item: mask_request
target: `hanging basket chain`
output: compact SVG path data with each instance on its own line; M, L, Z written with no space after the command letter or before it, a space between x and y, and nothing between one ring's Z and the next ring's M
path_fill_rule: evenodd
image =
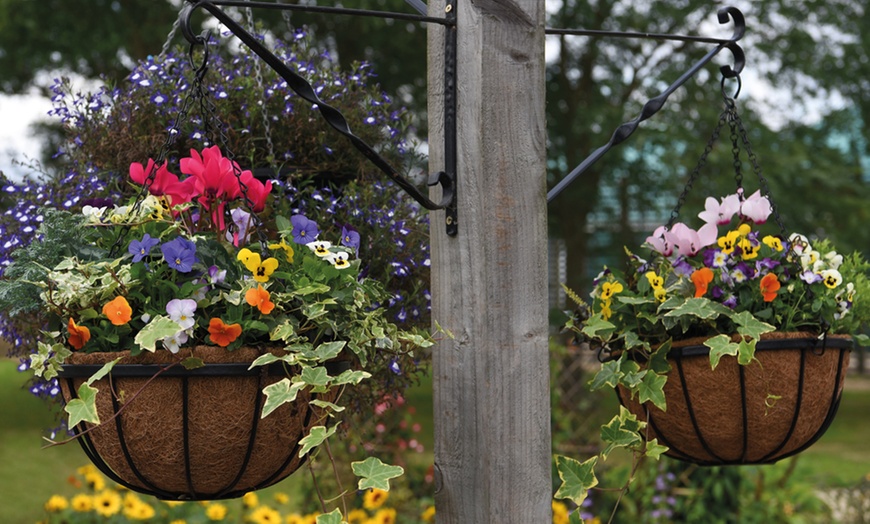
M268 156L268 162L270 166L274 166L276 160L272 138L270 117L267 103L265 85L260 60L256 57L253 62L254 67L255 79L260 93L263 98L261 101L261 113L263 124ZM246 6L245 11L246 21L252 34L256 34L256 30L252 8Z
M205 31L199 39L204 49L203 68L203 74L197 76L197 82L195 82L195 96L199 102L201 116L203 120L205 138L207 142L219 144L224 155L230 162L246 209L249 214L249 218L257 234L262 254L267 254L267 239L263 230L263 223L255 210L255 204L248 192L248 187L241 178L242 171L229 144L229 136L223 123L219 118L216 105L208 95L202 81L207 70L209 32ZM239 231L229 209L225 207L224 209L227 232L231 235Z
M137 215L155 180L159 169L165 162L173 145L177 139L182 124L188 120L188 116L196 100L202 93L202 81L207 71L206 58L196 70L193 81L183 100L179 111L170 127L151 168L148 172L140 190L130 210L130 216ZM108 252L111 257L117 256L118 251L129 231L131 224L127 224L120 229L116 240ZM190 64L194 64L194 46L192 43L189 49Z
M727 114L727 109L720 114L719 120L698 162L692 171L678 199L678 201L671 213L665 229L670 230L679 216L679 212L684 204L688 194L699 177L701 169L706 165L707 159L720 135L721 131L725 124L728 112Z

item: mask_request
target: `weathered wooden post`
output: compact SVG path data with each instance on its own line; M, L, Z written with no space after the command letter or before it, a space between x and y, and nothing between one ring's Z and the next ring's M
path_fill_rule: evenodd
M457 28L429 28L429 117L430 171L444 170L443 68L445 31L457 31L458 235L446 236L443 211L431 213L433 318L456 337L442 340L434 350L434 387L436 506L438 523L546 523L551 517L551 450L547 315L546 138L544 106L544 0L434 0L429 3L431 16L455 11Z

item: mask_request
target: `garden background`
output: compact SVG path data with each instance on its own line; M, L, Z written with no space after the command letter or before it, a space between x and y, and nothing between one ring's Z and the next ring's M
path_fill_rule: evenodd
M868 202L870 190L867 124L870 113L870 59L867 54L870 15L858 0L826 4L808 1L767 0L760 2L732 2L746 13L749 31L743 42L748 62L738 103L784 222L792 229L827 237L845 252L858 249L869 255ZM567 284L584 296L600 265L617 262L625 245L635 245L669 215L684 178L699 157L722 105L717 74L712 66L692 80L626 144L603 160L550 205L549 223L555 259L563 258ZM86 86L86 79L124 85L135 62L159 53L177 13L178 1L79 2L10 0L0 3L0 88L5 95L51 97L54 77L67 76ZM549 176L553 184L608 138L613 128L637 114L641 105L707 50L690 44L551 37L547 49ZM47 409L25 389L16 358L2 361L4 435L0 442L0 493L10 493L0 520L29 522L42 516L42 504L54 493L69 492L68 478L85 458L74 445L39 451L39 434L54 423ZM306 26L316 42L347 70L359 59L369 62L380 87L408 110L414 137L425 144L426 35L421 25L293 14L292 25ZM840 414L823 440L797 460L787 485L816 493L830 487L866 487L870 459L861 439L869 428L864 413L870 401L870 389L863 378L853 375L848 381ZM716 32L711 5L705 2L603 1L552 3L548 26L677 33ZM559 405L561 388L554 388L554 447L583 450L597 435L596 412L611 400L583 394ZM44 184L62 184L69 159L56 154L64 139L56 119L46 118L33 126L33 140L44 144L41 157L0 164L6 176L40 178ZM712 152L704 194L727 194L733 186L727 146ZM431 435L431 401L425 380L410 393L425 435ZM18 195L3 194L4 227L0 247L20 233L12 229L18 219L7 214ZM364 0L353 6L407 11L402 0ZM795 493L769 482L778 472L769 471L765 491L783 503ZM259 17L262 30L287 37L285 21ZM552 363L555 383L567 359L557 343ZM431 461L431 437L422 437L421 476ZM552 324L558 325L563 300L554 284ZM701 191L684 208L700 208ZM857 354L856 372L864 368L862 352ZM574 383L583 383L582 370L575 370ZM3 105L15 104L15 98L3 98ZM640 489L634 503L646 501ZM87 7L88 17L77 16Z

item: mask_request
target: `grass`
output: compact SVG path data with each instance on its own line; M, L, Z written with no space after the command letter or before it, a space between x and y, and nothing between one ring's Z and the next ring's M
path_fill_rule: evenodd
M44 448L40 436L44 429L54 425L53 416L42 401L35 398L22 388L26 375L16 371L16 361L0 359L0 414L3 422L0 428L0 490L5 504L0 504L0 522L6 524L33 523L43 517L42 505L54 493L70 495L76 491L66 480L77 468L87 463L86 457L76 444ZM870 434L870 417L866 416L870 402L870 377L849 377L838 416L826 434L799 458L795 479L821 486L854 486L870 472L870 446L866 446L866 435ZM407 401L417 409L417 417L423 427L424 442L427 448L426 459L431 461L432 429L431 379L425 379L421 385L408 392ZM276 491L292 493L304 478L304 471L266 491L266 495Z

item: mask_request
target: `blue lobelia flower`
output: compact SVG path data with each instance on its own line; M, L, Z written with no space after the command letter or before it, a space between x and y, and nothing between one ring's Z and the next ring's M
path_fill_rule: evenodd
M194 263L198 262L196 255L196 245L191 241L182 237L177 238L161 245L161 250L168 265L177 271L185 273L190 272Z
M305 245L315 240L319 233L318 225L315 222L300 214L291 216L291 223L293 227L293 232L294 242L300 245Z
M146 233L141 240L132 240L128 247L128 251L133 257L133 262L139 262L144 258L149 255L152 248L159 244L159 239L153 238L148 234Z

